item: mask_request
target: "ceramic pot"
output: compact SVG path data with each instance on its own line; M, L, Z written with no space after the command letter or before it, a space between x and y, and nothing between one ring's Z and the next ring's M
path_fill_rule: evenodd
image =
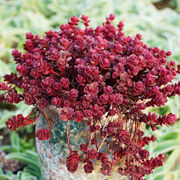
M72 174L67 170L66 165L66 159L69 155L69 151L67 143L66 128L66 121L60 121L59 116L56 109L52 106L45 109L46 116L42 114L39 118L36 123L36 131L43 128L48 129L50 125L49 121L51 121L51 135L50 139L45 141L41 141L36 138L36 146L40 162L42 174L43 176L43 180L107 180L126 179L116 172L112 173L112 176L105 176L99 172L100 168L100 162L95 163L93 173L87 174L84 171L83 167L83 163L80 163L78 168L76 172ZM73 150L78 150L81 143L86 143L86 135L85 131L87 126L86 125L86 120L82 123L78 123L74 121L70 121L70 127L69 125L70 135L70 143ZM47 119L48 116L49 122Z

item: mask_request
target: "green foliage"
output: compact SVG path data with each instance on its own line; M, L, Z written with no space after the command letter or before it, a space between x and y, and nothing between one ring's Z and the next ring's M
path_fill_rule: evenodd
M12 159L17 160L21 162L23 162L27 164L26 168L24 170L39 178L41 176L40 165L39 167L39 162L38 158L37 153L31 151L27 151L23 153L22 152L18 152L10 153L6 156L6 159Z
M22 171L19 171L16 175L14 174L10 171L8 171L5 175L2 170L1 168L0 171L0 180L38 180L36 176L34 176L30 173L25 171L26 170Z
M18 134L14 131L14 132L11 133L11 140L12 148L16 150L14 151L17 151L17 153L20 149L20 142Z
M180 120L173 125L169 127L164 126L160 128L153 133L157 138L157 141L153 143L146 147L149 151L152 156L155 156L160 153L165 153L166 157L165 163L163 167L157 168L152 175L146 176L147 180L165 180L180 180L180 170L179 172L180 166ZM179 118L180 116L180 97L176 97L169 99L169 100L166 106L162 108L154 108L150 111L152 111L160 115L162 115L166 114L170 112L177 114ZM147 130L146 133L150 135L150 131Z
M13 133L12 131L10 135L11 145L2 145L0 146L0 150L2 150L9 153L10 152L26 152L27 150L31 150L32 152L35 151L34 143L34 139L29 139L31 140L27 141L27 137L21 138L20 138L18 134L14 131Z
M177 123L170 127L169 128L163 127L154 132L153 134L155 134L157 138L157 142L155 142L146 147L150 152L151 155L152 153L152 156L155 156L160 153L165 153L166 155L166 160L164 166L156 169L155 170L153 174L146 177L147 179L148 180L152 180L156 179L158 180L162 179L171 180L179 180L180 178L180 170L179 172L180 164L180 121L177 122Z
M2 150L9 153L7 154L5 158L8 159L12 159L17 160L26 164L26 167L22 170L24 171L19 171L17 175L15 175L10 172L5 174L1 171L0 170L0 180L1 180L1 178L7 178L7 179L20 178L17 180L25 180L27 179L32 180L30 179L34 180L41 177L40 165L39 162L37 153L33 151L27 149L31 149L31 147L34 147L34 144L30 144L26 142L25 143L25 139L20 139L18 134L16 132L12 132L10 136L11 144L12 145L4 145L0 146L0 150Z

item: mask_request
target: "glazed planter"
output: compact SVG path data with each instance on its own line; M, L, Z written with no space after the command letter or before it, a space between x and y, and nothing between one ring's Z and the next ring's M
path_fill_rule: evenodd
M49 140L43 141L36 139L36 146L40 162L43 178L43 180L87 180L109 180L111 179L116 180L123 179L127 179L126 177L122 177L119 173L117 173L115 168L111 176L104 176L100 171L100 162L95 163L94 169L92 173L88 174L85 173L83 167L83 163L80 163L78 168L75 173L71 173L67 170L66 165L66 159L69 155L69 151L67 143L66 128L66 121L60 121L59 116L56 109L52 106L45 109L46 116L42 114L36 122L36 131L43 128L47 128L48 129L51 125L51 136ZM73 151L79 149L79 145L86 142L86 136L85 132L86 128L86 120L82 123L78 123L74 121L70 121L70 127L69 125L70 135L70 143ZM52 123L47 123L51 120Z

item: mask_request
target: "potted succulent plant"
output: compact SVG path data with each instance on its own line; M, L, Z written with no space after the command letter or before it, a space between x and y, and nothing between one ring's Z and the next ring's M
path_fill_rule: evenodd
M62 24L59 31L48 31L44 37L30 33L26 34L26 40L24 47L25 52L22 53L15 49L12 54L17 64L17 74L4 75L4 82L0 83L0 88L3 92L0 97L0 100L9 103L18 103L23 100L27 105L34 105L32 112L26 117L20 114L15 115L6 122L7 128L11 130L36 122L37 152L38 152L44 179L105 179L119 179L124 177L141 180L147 174L152 173L153 169L163 164L164 155L160 153L157 157L149 158L149 152L143 148L157 138L153 135L149 137L144 135L144 126L148 126L154 131L157 126L167 125L168 126L174 123L178 118L172 113L162 116L158 116L154 113L149 112L148 114L143 111L147 108L156 106L160 107L165 105L167 98L176 95L180 95L180 82L172 83L175 78L177 73L180 73L180 65L176 65L174 61L167 62L167 57L171 55L170 51L161 50L157 47L149 47L141 41L142 37L139 33L134 37L127 36L122 32L123 24L121 21L116 28L113 24L114 17L111 13L102 26L98 26L94 29L89 26L89 19L85 14L80 18L73 16L67 24ZM80 21L84 26L84 28L77 27ZM22 89L23 93L19 94L16 88ZM37 112L36 118L32 118L33 112Z

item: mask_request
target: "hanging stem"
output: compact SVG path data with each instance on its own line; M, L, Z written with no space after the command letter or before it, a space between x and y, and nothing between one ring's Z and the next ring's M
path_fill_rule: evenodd
M97 138L97 134L95 132L95 138ZM98 147L96 143L96 148L98 151Z
M35 121L39 118L40 114L40 111L38 111L38 115L37 116L34 120Z
M98 149L98 153L99 152L103 144L107 137L107 134L103 139Z
M68 119L66 129L67 137L67 141L69 149L70 155L72 151L69 138L69 121Z
M52 73L60 77L60 76L62 76L57 73L53 71L52 72Z
M29 118L34 112L36 108L37 107L34 107L31 112L26 118Z
M89 135L88 130L86 134L87 141L87 145L89 145Z
M28 115L25 119L25 126L28 125L32 124L33 123L39 118L40 114L40 112L38 112L38 114L36 118L34 119L30 119L32 118L28 119L29 116Z
M51 119L49 119L49 118L45 110L44 109L43 113L45 117L48 122L49 128L51 131L52 125Z
M120 157L115 158L117 159L113 158L112 165L113 166L119 161Z

